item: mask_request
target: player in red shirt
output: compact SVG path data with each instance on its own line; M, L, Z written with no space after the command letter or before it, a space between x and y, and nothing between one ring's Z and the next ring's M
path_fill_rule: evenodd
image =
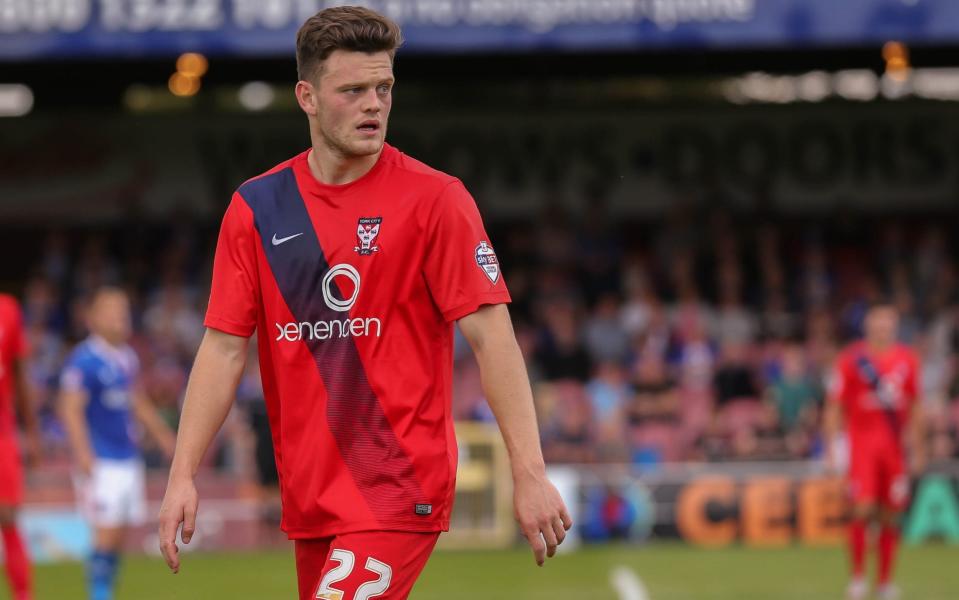
M879 522L877 596L882 600L897 598L899 593L891 580L893 565L899 534L899 519L908 502L909 480L906 451L910 449L913 469L921 470L924 462L923 423L919 398L919 360L911 349L897 342L898 314L893 305L877 304L868 311L864 324L864 339L847 347L838 358L825 419L827 454L832 462L836 453L832 444L844 421L849 447L849 466L848 477L852 514L849 532L852 578L847 590L848 599L857 600L866 597L869 589L864 577L867 529L871 521Z
M179 570L176 529L187 544L195 529L197 495L193 481L199 461L230 407L243 367L248 337L257 330L261 373L281 487L283 530L294 540L300 599L405 599L441 533L449 527L458 451L451 418L453 323L457 323L472 346L481 369L486 394L499 423L511 458L516 516L539 564L554 553L572 522L558 493L546 477L528 379L505 304L510 300L495 253L472 198L458 179L430 168L384 143L394 84L392 58L402 39L395 23L363 7L326 9L308 20L297 35L297 99L309 122L313 147L239 187L227 209L218 240L205 333L187 389L174 461L160 517L160 547L171 569Z
M11 296L0 294L0 531L2 535L5 556L4 564L13 600L29 600L32 596L29 558L21 536L16 524L17 511L23 499L23 478L19 444L17 438L17 423L14 405L21 418L26 434L26 456L29 463L33 465L39 457L39 434L25 362L27 347L20 310L16 300Z

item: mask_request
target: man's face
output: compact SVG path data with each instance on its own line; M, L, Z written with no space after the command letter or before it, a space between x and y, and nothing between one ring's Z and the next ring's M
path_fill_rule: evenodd
M132 328L129 301L124 293L110 291L100 293L95 300L90 309L90 320L89 324L92 331L114 344L119 344L127 341L131 333Z
M877 345L888 345L894 343L897 338L899 322L898 314L895 308L888 306L878 306L871 309L867 314L865 324L865 331L867 340Z
M368 53L337 50L333 52L323 64L314 87L317 131L328 148L345 158L351 158L372 155L380 151L384 143L392 100L391 93L394 81L390 56L387 52Z

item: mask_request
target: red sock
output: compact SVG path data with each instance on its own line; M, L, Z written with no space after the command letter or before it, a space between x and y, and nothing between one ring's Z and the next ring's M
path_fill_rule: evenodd
M884 525L881 529L878 542L878 583L882 585L890 582L897 548L899 539L899 532L898 528L894 526Z
M4 546L5 558L5 567L8 579L14 597L18 600L30 597L30 565L22 539L16 526L12 525L0 527Z
M853 519L849 525L849 546L852 571L852 575L857 578L864 576L866 545L866 538L867 530L866 521L859 519Z

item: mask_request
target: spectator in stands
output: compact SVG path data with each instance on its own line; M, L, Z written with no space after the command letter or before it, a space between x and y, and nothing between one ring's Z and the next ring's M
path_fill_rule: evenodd
M575 307L572 301L565 299L557 299L547 304L544 311L545 326L541 333L536 355L536 359L542 370L543 377L548 380L561 380L570 379L585 383L589 378L591 371L591 359L583 343Z
M577 240L576 253L579 287L584 291L587 301L593 302L608 295L618 296L623 286L618 268L618 262L623 252L619 229L612 226L608 214L608 202L601 186L591 186L586 192L589 208L578 225L579 229Z
M627 408L626 414L629 424L632 461L638 464L651 465L684 458L682 448L684 443L681 425L683 417L680 411L679 396L676 383L669 375L666 365L659 356L649 355L638 360L635 371L632 401Z
M537 388L538 406L546 405L546 421L542 427L543 449L547 461L566 463L589 463L595 461L595 428L590 400L581 385L573 381L563 381L555 383L541 385Z
M751 344L756 338L758 331L758 323L755 314L747 309L742 300L741 287L741 274L737 265L727 264L721 265L719 276L720 280L719 307L716 317L716 333L717 341L721 344Z
M632 391L629 385L627 370L617 361L608 360L598 363L594 375L585 388L591 403L592 413L595 422L597 459L606 462L622 462L627 459L626 442L626 411L632 397Z
M164 340L169 347L169 351L179 358L183 363L189 364L189 358L195 354L204 330L202 317L196 307L190 300L188 292L184 286L167 281L159 287L144 314L144 324L148 333L156 340Z
M763 309L759 317L760 321L759 328L760 334L768 340L782 340L796 337L800 332L800 325L801 321L798 314L790 309L785 291L780 287L772 287L765 290L763 294L764 298Z
M622 284L626 299L621 309L620 323L626 333L634 339L644 333L651 322L654 308L659 302L652 285L646 261L640 256L631 256L624 261L621 276Z
M597 302L592 314L586 321L584 329L584 342L591 359L595 363L607 362L624 363L630 351L630 342L629 335L622 324L620 303L616 294L608 293L601 296Z
M716 355L714 344L709 334L711 320L705 309L701 310L690 304L673 312L673 326L675 333L675 345L672 352L680 382L685 387L699 389L710 387L713 379Z
M769 415L759 397L755 367L750 363L749 347L743 344L729 343L721 347L719 364L714 379L716 406L716 425L718 432L727 442L732 453L739 458L753 457L758 451L759 435L770 427Z
M654 356L660 360L665 361L671 358L671 354L674 350L674 343L673 334L665 307L650 293L650 298L643 308L642 323L633 323L637 329L631 329L630 321L625 321L624 326L631 332L633 353L641 357ZM626 313L623 318L636 317L635 313Z
M31 279L26 285L23 311L25 320L30 326L34 326L57 335L63 335L67 329L68 317L66 311L67 307L61 294L59 286L52 280L43 276L38 276Z
M783 350L780 376L767 388L766 399L774 415L788 455L795 458L801 458L808 455L818 420L818 409L822 400L822 391L808 376L803 349L798 344L791 344Z
M801 274L802 298L804 306L813 309L828 307L833 295L834 280L829 270L829 262L826 252L820 243L813 241L807 245L803 255L803 269Z

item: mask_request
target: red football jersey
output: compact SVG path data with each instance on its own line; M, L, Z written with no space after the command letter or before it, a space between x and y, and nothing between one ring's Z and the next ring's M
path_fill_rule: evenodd
M453 322L487 304L506 303L510 297L474 201L458 179L432 169L387 145L373 168L360 179L346 185L326 185L312 176L305 152L239 187L226 211L218 241L206 326L244 337L257 330L261 372L283 498L283 529L292 538L312 538L365 530L435 531L448 529L454 489L457 449L451 417Z
M23 327L21 314L17 301L9 295L0 294L0 435L14 435L16 424L14 409L12 405L15 361L25 356L27 352L27 346Z
M842 405L846 424L852 445L852 451L856 453L858 442L868 439L879 443L868 445L875 448L891 446L890 450L901 451L902 434L909 419L912 408L918 397L919 361L914 352L908 347L898 344L881 353L871 353L864 342L857 342L846 348L838 358L833 384L832 397Z

